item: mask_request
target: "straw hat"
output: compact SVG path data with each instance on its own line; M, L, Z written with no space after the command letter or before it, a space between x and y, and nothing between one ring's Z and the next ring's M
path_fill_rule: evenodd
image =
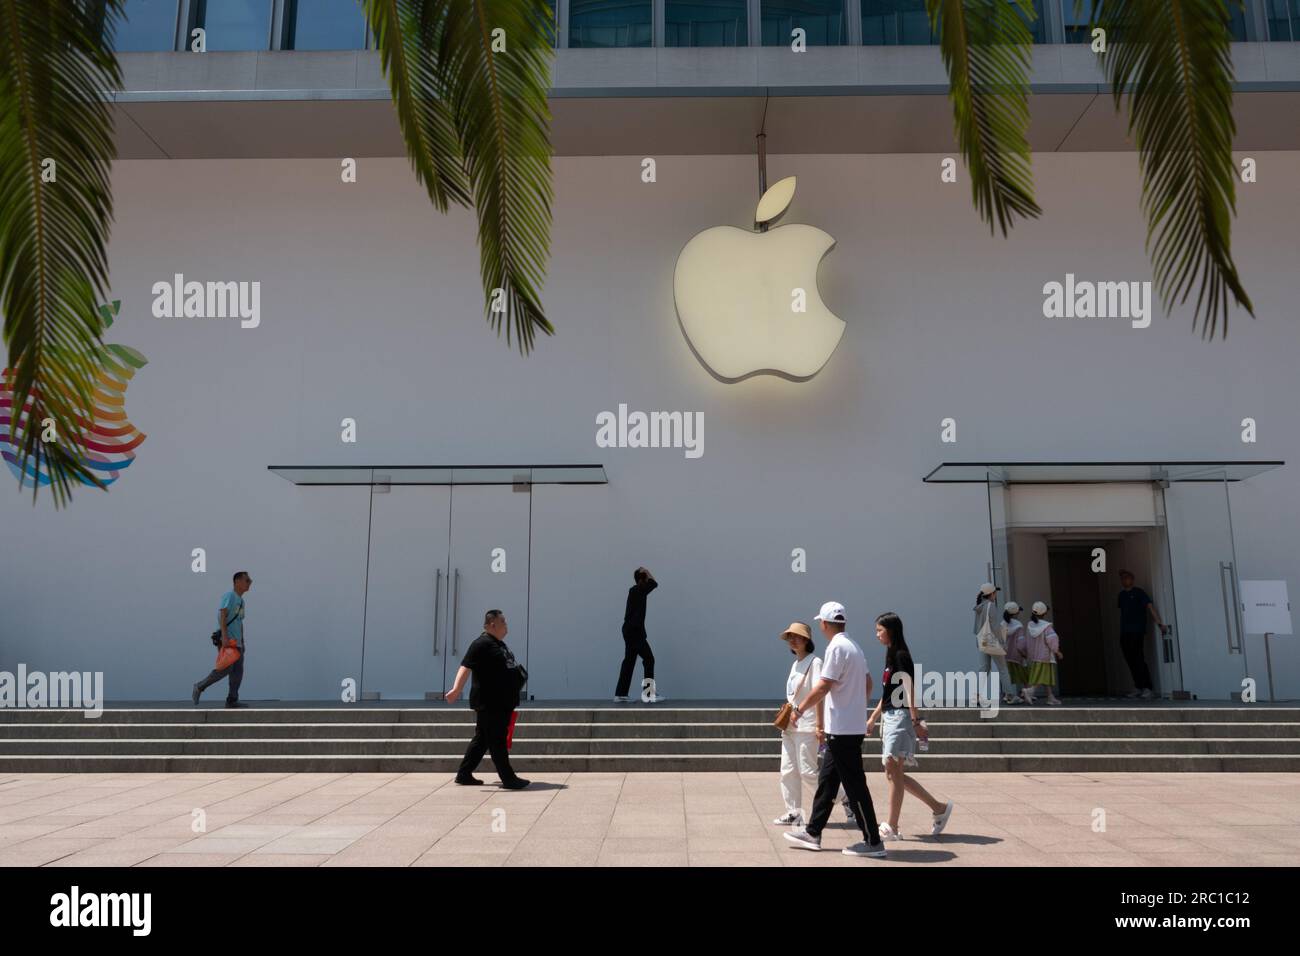
M800 622L793 622L780 636L782 640L792 637L800 637L811 640L812 635L808 626Z

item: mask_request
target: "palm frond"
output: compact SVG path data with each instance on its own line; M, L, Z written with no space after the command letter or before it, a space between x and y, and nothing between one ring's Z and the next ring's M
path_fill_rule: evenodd
M1224 0L1098 0L1092 20L1106 31L1108 50L1101 61L1112 87L1117 110L1127 103L1130 133L1137 147L1143 180L1142 206L1148 222L1147 248L1152 260L1158 292L1167 312L1186 300L1194 286L1199 286L1192 328L1200 326L1203 337L1212 338L1221 321L1225 337L1231 298L1253 316L1253 306L1239 278L1230 247L1231 220L1235 214L1236 171L1232 155L1233 140L1231 38Z
M85 412L93 407L93 391L101 368L102 320L96 305L107 288L106 246L112 215L109 175L115 152L112 117L100 91L121 88L120 71L87 4L41 0L0 0L0 301L8 362L3 384L12 404L1 410L9 420L2 436L14 449L12 463L21 475L45 473L56 504L66 504L76 481L100 484L85 466ZM120 17L121 0L107 0L107 29ZM42 441L43 422L53 421L56 441ZM53 169L54 181L42 181L45 169ZM42 483L33 480L34 497Z
M364 0L388 78L411 163L438 210L445 211L449 201L476 208L486 315L490 325L526 354L539 332L554 334L539 299L549 248L552 194L547 93L550 77L550 9L546 0L519 0L509 3L486 0ZM503 38L505 51L492 49Z
M1032 36L1026 23L1035 16L1027 0L925 0L932 30L938 35L941 55L948 74L957 140L971 177L973 198L981 218L1006 235L1015 217L1037 217L1042 212L1034 200L1028 129L1028 81L1032 59Z

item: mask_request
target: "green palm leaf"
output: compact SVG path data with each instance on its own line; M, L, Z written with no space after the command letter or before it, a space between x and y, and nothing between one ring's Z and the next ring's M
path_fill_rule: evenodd
M974 202L982 219L1006 235L1015 216L1036 217L1042 212L1034 200L1028 131L1028 81L1032 57L1032 36L1026 23L1035 15L1026 0L925 0L932 29L938 35L941 55L949 77L955 129L960 149L970 172Z
M546 0L363 0L393 95L410 162L437 209L445 211L451 202L476 208L486 315L491 326L526 353L532 348L536 333L554 334L539 299L549 244L552 193L547 95L550 78L550 8ZM503 38L505 51L492 49Z
M13 396L12 421L6 437L17 450L20 471L32 467L49 475L56 505L68 502L73 482L98 482L81 463L85 452L84 424L93 408L92 392L101 366L99 301L107 286L106 244L112 213L109 173L115 153L111 112L100 91L121 88L119 66L101 41L96 18L86 12L87 4L44 0L0 0L0 303L9 369L4 378ZM120 13L121 0L108 0L107 23L109 30ZM52 419L56 441L42 442L43 421ZM43 182L42 171L53 168L54 182Z
M1253 316L1253 306L1239 278L1230 250L1231 219L1235 213L1235 168L1231 152L1233 142L1231 39L1224 0L1098 0L1093 22L1106 30L1108 49L1101 62L1112 85L1117 110L1127 101L1130 132L1137 146L1143 181L1143 208L1148 221L1147 249L1152 258L1158 292L1167 311L1186 300L1194 285L1199 286L1192 328L1200 324L1203 337L1213 338L1220 320L1226 337L1230 296Z

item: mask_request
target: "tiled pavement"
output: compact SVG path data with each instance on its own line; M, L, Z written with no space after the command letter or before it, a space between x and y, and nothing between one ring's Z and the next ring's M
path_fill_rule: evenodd
M957 805L947 830L940 838L929 838L928 809L908 796L900 822L906 840L890 844L889 860L867 860L791 849L771 821L782 810L777 775L768 773L556 774L519 793L499 790L487 765L479 774L489 785L469 789L452 784L450 774L0 774L0 866L672 865L844 866L1099 865L1294 865L1300 858L1300 774L918 774L930 792ZM834 851L856 838L837 807L822 842ZM883 776L868 777L879 816L884 819L886 794Z

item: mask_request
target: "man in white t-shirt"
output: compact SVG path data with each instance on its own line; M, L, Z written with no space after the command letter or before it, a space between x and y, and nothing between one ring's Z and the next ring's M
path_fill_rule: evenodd
M827 748L822 761L811 815L805 828L783 834L795 847L813 850L821 850L821 834L829 819L837 790L842 785L864 839L843 849L844 855L886 857L886 849L880 839L873 804L867 788L861 750L866 733L867 709L871 678L863 652L845 633L845 608L837 602L826 602L815 619L829 642L817 684L793 714L797 719L825 698L825 725Z

